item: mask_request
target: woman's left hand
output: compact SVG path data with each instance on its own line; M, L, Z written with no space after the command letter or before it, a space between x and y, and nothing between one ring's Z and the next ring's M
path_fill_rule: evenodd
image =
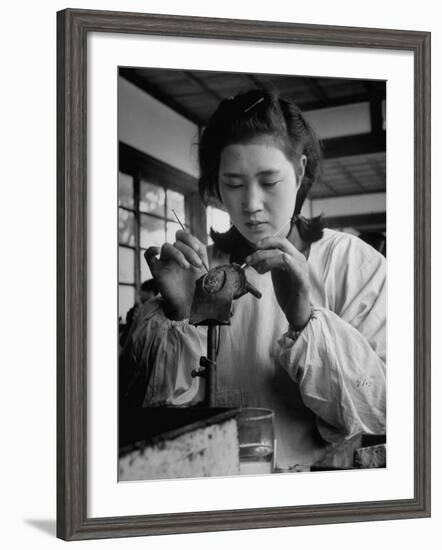
M310 285L307 262L305 257L287 238L267 237L256 243L257 251L246 258L247 265L253 266L258 273L265 273L271 270L271 275L276 298L290 325L295 329L302 329L308 322L311 316Z

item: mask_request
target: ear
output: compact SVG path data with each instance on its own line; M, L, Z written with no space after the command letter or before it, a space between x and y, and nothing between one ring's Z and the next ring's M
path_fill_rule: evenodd
M306 155L302 154L296 166L297 186L298 190L300 188L304 176L307 163L307 159Z

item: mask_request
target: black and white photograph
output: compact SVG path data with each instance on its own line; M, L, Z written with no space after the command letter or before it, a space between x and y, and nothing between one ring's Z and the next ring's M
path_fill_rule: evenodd
M34 3L26 0L3 7L1 92L3 152L2 269L4 351L2 395L2 546L8 550L59 550L64 542L109 550L306 549L310 550L439 549L442 529L442 486L441 370L442 236L442 154L442 23L438 3L335 0L251 2L190 0L108 0Z
M131 481L254 475L284 475L323 471L386 468L388 460L386 425L387 228L386 217L386 80L361 80L310 75L226 72L119 66L118 71L118 176L118 323L118 482Z

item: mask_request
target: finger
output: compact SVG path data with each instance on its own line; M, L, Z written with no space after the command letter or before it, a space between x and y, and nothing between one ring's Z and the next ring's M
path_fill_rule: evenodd
M148 260L148 258L159 255L160 251L160 247L156 246L151 246L145 251L144 256L146 260L147 262Z
M261 261L254 264L253 267L260 273L265 273L269 271L278 269L286 272L297 279L304 278L305 266L305 258L303 262L286 253L278 253L261 259Z
M182 230L178 230L176 233L176 242L182 242L195 251L198 256L204 261L206 260L206 248L204 244L198 239L190 233L186 231Z
M258 262L254 263L253 267L258 273L263 274L269 271L278 269L284 271L289 272L289 267L287 263L283 258L283 254L279 253L270 257L263 258Z
M259 241L255 245L257 249L278 249L283 252L287 253L295 257L301 257L305 258L303 254L286 238L270 237L266 237Z
M173 261L185 269L189 269L191 267L189 263L184 256L183 253L171 244L166 242L161 248L160 261L168 262Z
M280 255L281 251L277 249L272 249L270 250L261 250L257 251L245 258L245 261L248 265L253 266L259 263L265 259L276 255Z
M147 249L144 254L144 257L147 263L152 274L153 275L155 274L158 262L158 261L156 257L160 252L160 248L156 246L152 246Z
M181 241L177 241L174 243L174 247L181 251L186 259L194 266L198 268L202 268L203 264L200 258L196 252L189 246Z

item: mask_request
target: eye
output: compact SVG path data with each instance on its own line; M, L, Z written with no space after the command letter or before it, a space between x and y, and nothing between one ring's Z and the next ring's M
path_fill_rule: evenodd
M277 181L265 181L261 182L261 184L263 187L270 188L275 186L281 181L279 180Z
M223 183L224 187L225 187L229 189L238 189L244 186L243 185L242 183L229 182L225 182Z

